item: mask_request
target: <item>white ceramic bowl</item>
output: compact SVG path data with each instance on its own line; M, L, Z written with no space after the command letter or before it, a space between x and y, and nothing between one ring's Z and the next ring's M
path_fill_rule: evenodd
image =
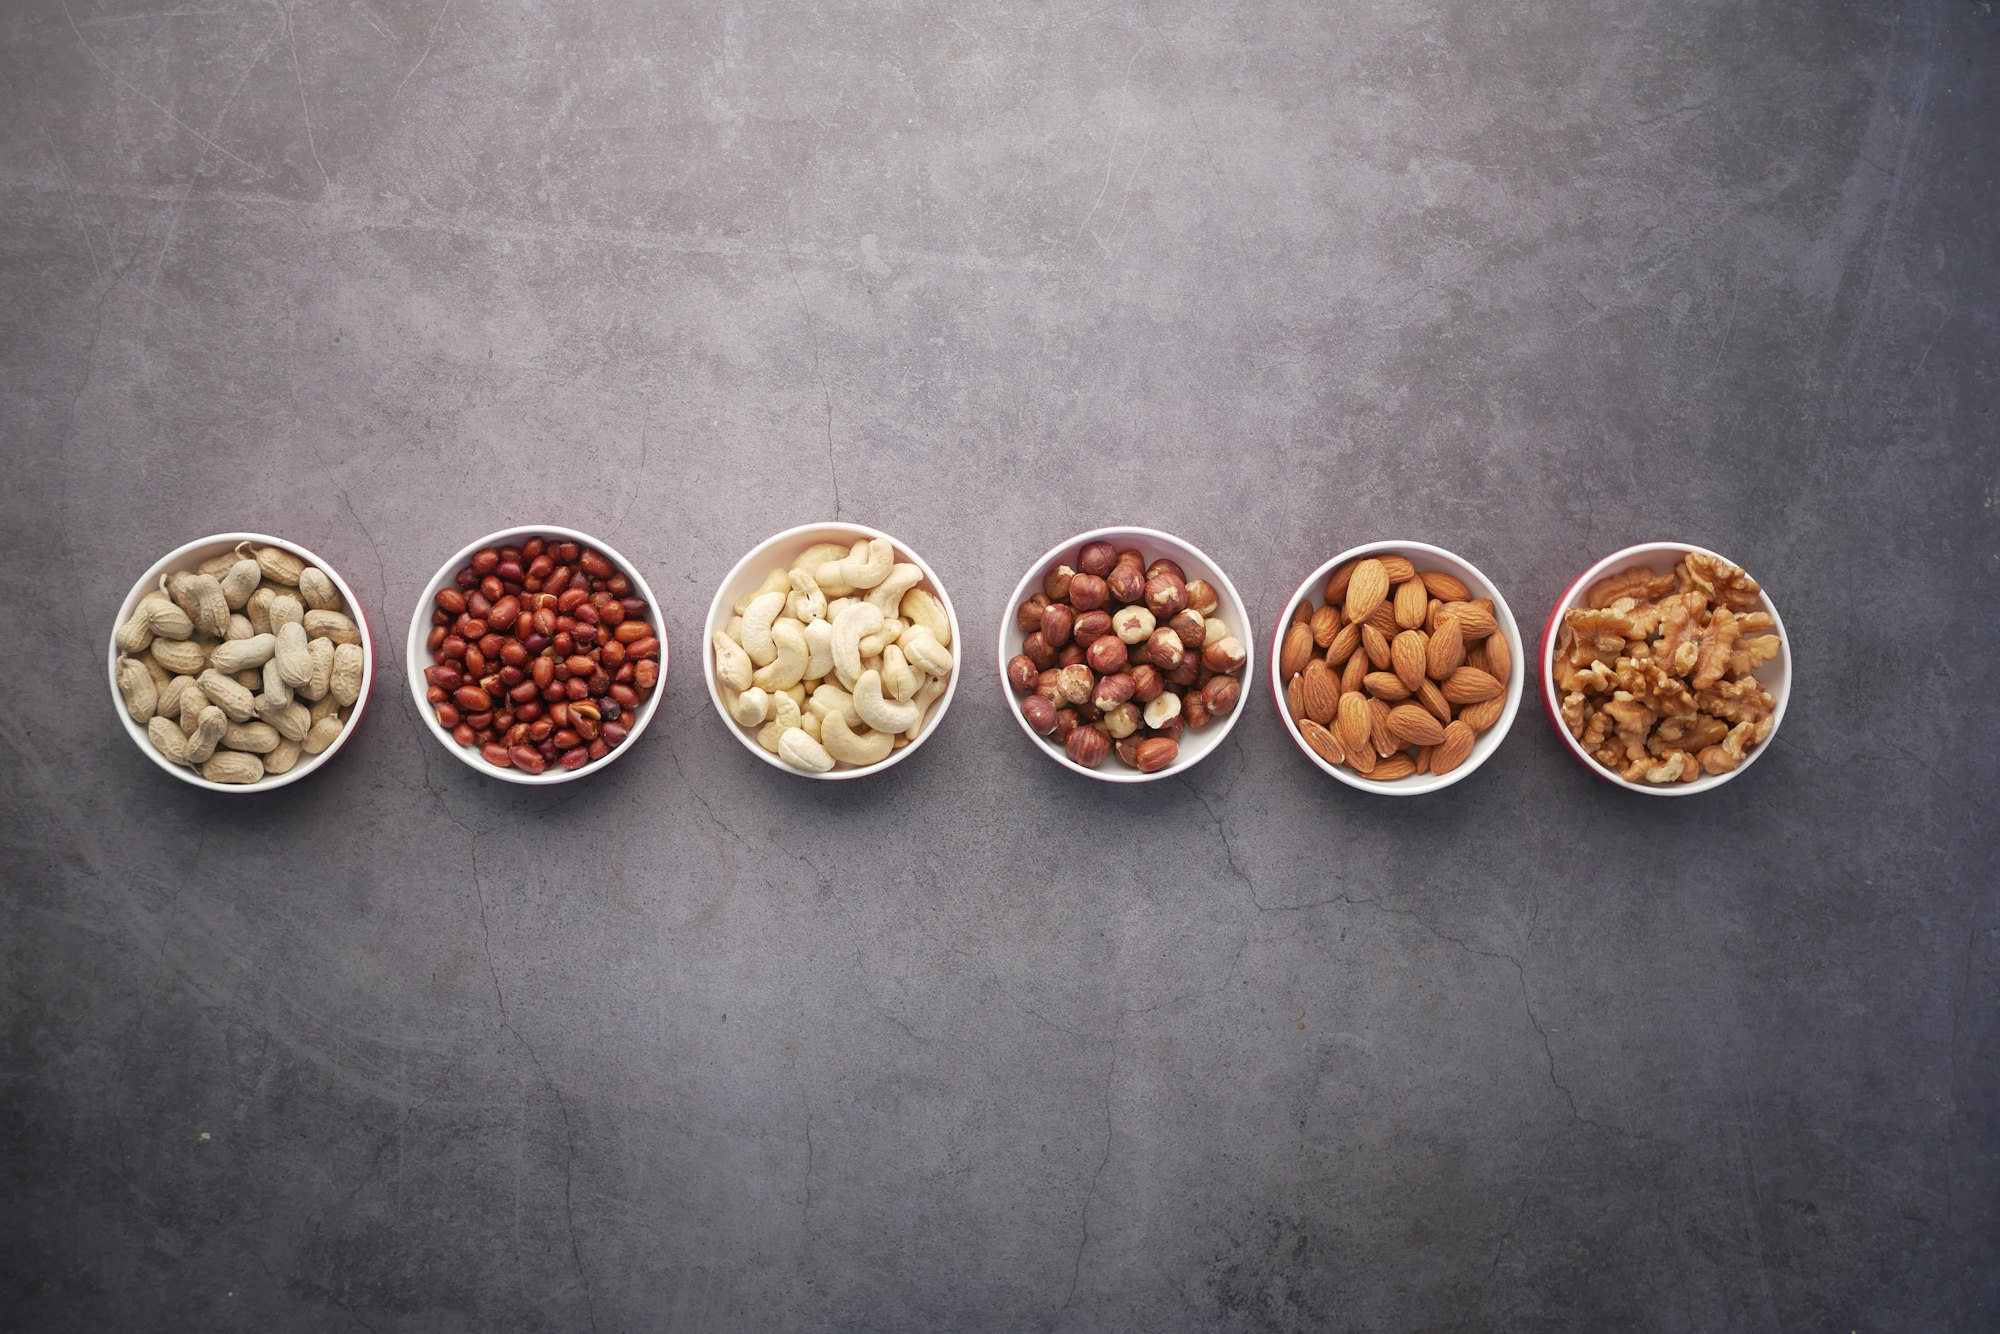
M258 533L225 533L197 539L168 554L147 571L128 593L114 620L108 650L107 670L113 705L127 733L144 754L165 771L199 788L226 793L261 792L288 785L315 771L346 745L360 723L371 693L375 666L371 629L358 598L339 572L317 555L295 543ZM162 574L190 569L245 542L282 548L326 573L341 595L360 635L364 658L361 688L346 724L332 744L318 755L303 755L288 773L265 777L253 784L222 784L205 779L193 769L171 763L151 744L145 728L132 721L116 683L118 652L114 636L145 595L157 591Z
M847 780L875 774L896 765L920 748L935 732L952 702L965 666L964 646L953 602L935 572L923 558L890 534L859 524L838 522L803 525L773 535L747 553L726 575L711 602L701 644L704 678L712 701L726 728L756 757L788 775L823 780ZM940 599L949 620L954 667L943 694L933 703L915 740L895 750L877 764L861 766L839 765L824 773L796 769L759 745L753 732L739 724L728 714L715 673L712 639L731 619L736 601L756 588L772 568L789 567L793 559L808 547L823 542L851 543L865 538L886 540L895 551L895 560L917 565L925 577L919 585Z
M1285 683L1272 673L1272 698L1288 736L1312 764L1350 786L1379 795L1412 796L1433 792L1459 782L1481 766L1499 747L1515 719L1523 692L1527 668L1521 635L1506 600L1492 581L1470 562L1440 547L1416 541L1383 541L1352 548L1333 557L1311 574L1284 605L1271 644L1275 662L1294 607L1307 598L1318 606L1325 583L1335 569L1350 560L1373 555L1402 554L1422 570L1439 570L1457 577L1474 596L1492 599L1495 619L1512 655L1513 666L1506 684L1505 708L1497 723L1477 736L1470 756L1455 769L1443 775L1416 774L1400 779L1377 781L1363 777L1346 766L1330 764L1307 746L1286 706Z
M603 771L615 760L632 749L657 710L664 695L669 663L669 645L660 602L632 563L610 545L584 532L548 525L531 525L495 532L471 542L446 561L422 591L412 615L406 645L406 675L420 716L436 740L458 759L485 776L522 785L545 785L567 782ZM448 586L456 586L456 576L482 548L517 546L536 536L592 547L604 556L631 582L633 594L647 602L660 640L659 682L651 696L625 715L628 733L624 742L603 757L572 771L552 766L537 774L491 765L481 756L476 746L461 746L437 720L434 706L428 701L425 671L435 663L427 644L438 592Z
M1729 559L1702 547L1674 541L1634 545L1606 556L1579 576L1558 600L1544 628L1538 660L1542 696L1547 716L1566 749L1594 775L1626 790L1657 797L1687 796L1709 791L1747 771L1771 746L1786 711L1791 681L1790 643L1781 619L1766 590L1759 598L1758 608L1770 614L1781 645L1779 654L1753 674L1774 697L1773 728L1766 740L1748 751L1736 769L1718 775L1704 774L1693 782L1656 785L1629 781L1592 759L1562 722L1553 677L1553 662L1558 628L1563 613L1579 604L1590 586L1607 575L1640 565L1668 571L1690 552Z
M1182 775L1217 748L1243 714L1254 676L1254 637L1247 608L1227 574L1198 547L1164 531L1133 527L1106 527L1079 534L1053 547L1029 567L1003 609L999 628L997 656L999 687L1008 712L1034 746L1058 764L1086 777L1110 783L1142 783ZM1096 770L1074 763L1061 744L1035 733L1021 713L1022 698L1007 681L1007 663L1020 652L1024 635L1015 621L1019 605L1041 590L1046 574L1058 561L1073 561L1083 545L1107 540L1120 550L1137 549L1148 563L1163 557L1179 563L1189 580L1206 579L1218 598L1217 614L1244 645L1246 660L1238 676L1243 688L1236 709L1203 728L1185 728L1173 764L1150 774L1137 771L1112 755Z

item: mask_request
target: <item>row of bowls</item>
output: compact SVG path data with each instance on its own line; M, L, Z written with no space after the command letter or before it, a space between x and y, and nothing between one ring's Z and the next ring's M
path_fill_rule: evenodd
M1240 674L1247 688L1254 677L1253 620L1230 578L1197 547L1162 531L1140 528L1103 528L1077 535L1052 548L1028 569L1002 611L997 646L998 681L1008 709L1031 743L1064 767L1099 781L1136 784L1185 772L1222 743L1244 710L1241 706L1207 728L1185 732L1176 764L1151 774L1115 765L1088 770L1029 728L1006 681L1006 663L1021 648L1014 610L1040 588L1045 572L1089 542L1101 540L1179 562L1190 578L1205 577L1218 592L1220 618L1237 630L1252 655ZM890 535L856 523L807 525L776 534L745 555L723 580L710 607L701 642L704 677L717 712L750 753L788 774L802 774L763 749L728 717L706 644L726 623L736 602L760 583L765 572L813 543L880 538L894 546L897 560L917 564L950 617L957 668L917 739L877 764L801 776L835 780L863 777L898 763L927 741L950 706L967 661L954 605L934 570L918 554ZM444 748L487 776L524 784L561 783L597 771L635 743L659 707L664 690L657 691L635 710L625 744L598 763L576 770L550 769L538 775L489 765L437 722L427 698L424 671L432 662L426 644L436 597L481 548L518 544L536 535L593 546L615 564L661 620L660 672L663 682L670 662L660 603L637 568L607 543L579 531L543 525L505 530L478 539L448 559L426 586L411 619L404 653L408 680L421 717ZM373 634L358 597L332 566L298 544L257 533L230 533L199 539L168 554L135 583L113 623L114 631L168 571L188 569L243 542L284 547L328 573L348 605L361 636L365 667L361 691L348 724L326 752L303 758L291 771L246 787L215 784L161 756L124 709L116 687L117 648L110 646L108 668L116 713L139 748L169 773L198 786L226 792L258 791L297 781L340 752L367 707L375 666ZM1598 578L1635 565L1670 566L1687 554L1707 549L1683 543L1652 543L1616 551L1582 573L1558 600L1543 631L1537 662L1545 709L1565 747L1599 778L1646 795L1679 796L1706 791L1745 771L1769 746L1760 745L1733 771L1665 787L1631 783L1606 770L1586 753L1559 720L1551 670L1559 620ZM1496 620L1517 665L1527 661L1519 629L1501 591L1473 564L1440 547L1412 541L1372 542L1334 555L1306 578L1284 604L1269 645L1274 661L1293 606L1315 596L1335 568L1351 559L1394 552L1455 575L1478 597L1492 598ZM1480 735L1469 758L1451 773L1374 782L1324 760L1308 748L1285 707L1285 684L1270 672L1270 695L1287 733L1310 763L1348 785L1382 795L1420 795L1458 782L1482 765L1500 745L1517 714L1527 673L1517 667L1508 680L1505 708L1499 721ZM1791 650L1767 595L1762 604L1777 623L1782 652L1757 674L1775 698L1780 723L1789 695Z

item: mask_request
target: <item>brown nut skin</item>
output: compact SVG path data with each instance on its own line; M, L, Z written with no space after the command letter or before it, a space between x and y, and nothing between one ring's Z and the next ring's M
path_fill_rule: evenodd
M1168 767L1177 759L1178 745L1175 740L1161 736L1153 736L1142 741L1138 749L1134 767L1145 773L1152 773Z
M1072 705L1080 705L1088 701L1094 689L1095 679L1088 667L1081 664L1062 667L1057 684L1058 693L1065 702Z
M1184 609L1171 618L1167 625L1177 633L1186 649L1195 650L1202 648L1206 637L1206 620L1202 615L1189 609Z
M1052 647L1059 649L1070 642L1076 614L1069 606L1060 602L1052 602L1042 613L1041 632L1046 643Z
M1212 720L1212 713L1205 701L1199 693L1191 693L1184 696L1182 711L1179 717L1187 725L1198 729L1207 725Z
M1169 627L1161 626L1154 631L1144 645L1144 659L1170 676L1186 660L1186 649L1179 635Z
M1079 727L1080 721L1077 710L1071 707L1059 707L1057 714L1057 723L1054 735L1058 741L1066 741L1073 731Z
M1058 710L1051 701L1038 694L1024 699L1021 706L1023 717L1034 732L1045 737L1057 728Z
M1159 621L1169 621L1187 607L1187 594L1185 582L1170 572L1164 571L1144 580L1144 598L1148 607Z
M1136 768L1138 757L1138 748L1145 738L1134 733L1119 740L1114 744L1114 752L1123 763Z
M1007 668L1007 677L1011 686L1018 692L1026 694L1034 692L1040 670L1032 659L1023 653L1010 659Z
M1084 613L1075 617L1071 633L1073 642L1088 648L1090 644L1099 638L1111 633L1112 619L1107 611L1097 610Z
M1090 701L1091 705L1101 711L1107 711L1134 699L1136 695L1136 683L1133 676L1121 672L1105 676L1097 682Z
M1058 704L1062 702L1058 684L1060 676L1059 670L1051 669L1043 671L1038 675L1033 692Z
M1149 703L1160 695L1165 687L1165 681L1158 669L1149 663L1142 663L1132 667L1130 673L1135 685L1134 699L1142 704Z
M1183 733L1186 725L1184 717L1178 714L1158 727L1151 730L1154 735L1164 736L1178 741Z
M1076 572L1070 565L1058 564L1044 576L1043 591L1052 602L1061 602L1067 598L1072 578Z
M1086 652L1087 661L1091 668L1101 674L1122 673L1129 661L1128 647L1115 635L1104 635L1095 639L1089 646Z
M1065 742L1066 753L1073 762L1086 768L1098 768L1109 755L1111 746L1110 737L1098 726L1077 726L1069 735Z
M1048 600L1045 594L1036 593L1017 607L1017 627L1025 633L1040 630L1043 607L1048 606Z
M1186 584L1189 609L1200 612L1205 616L1211 615L1219 608L1219 598L1214 588L1204 579L1197 578Z
M1202 653L1203 666L1210 670L1221 673L1233 673L1240 670L1247 659L1247 654L1241 642L1235 636L1228 636L1204 647Z
M1137 603L1144 600L1146 582L1143 573L1136 563L1121 563L1113 568L1105 580L1111 597L1121 604Z
M1180 665L1164 673L1169 686L1185 688L1195 684L1200 674L1199 659L1193 655L1185 655Z
M1225 716L1234 710L1240 700L1241 682L1233 676L1220 675L1211 678L1201 689L1199 698L1213 716Z
M1077 567L1082 572L1101 577L1107 575L1113 567L1117 554L1115 546L1110 542L1096 541L1085 545L1080 551Z
M1039 669L1045 670L1057 666L1057 651L1048 644L1039 629L1026 636L1022 646L1022 654L1031 660Z
M1057 656L1058 666L1065 667L1086 661L1086 654L1083 648L1073 642L1059 650Z
M1068 591L1070 605L1078 612L1086 612L1098 609L1105 604L1108 594L1105 580L1096 576L1078 574L1071 579Z
M1176 562L1169 558L1162 557L1156 559L1145 568L1145 576L1149 579L1161 574L1169 574L1184 585L1188 582L1183 568Z

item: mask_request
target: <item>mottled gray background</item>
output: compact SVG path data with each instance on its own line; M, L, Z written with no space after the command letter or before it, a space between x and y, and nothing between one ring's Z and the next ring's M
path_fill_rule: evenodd
M1996 313L2000 20L1987 5L1640 0L1023 4L17 0L0 13L0 426L5 426L0 989L0 1324L22 1329L1994 1329L2000 1322L2000 901L1995 892ZM1672 804L1621 795L1575 766L1529 709L1494 762L1444 796L1390 803L1325 781L1285 744L1264 698L1200 770L1138 791L1082 782L1036 755L1005 715L988 666L991 628L1024 564L1064 533L1148 521L1206 546L1268 626L1305 570L1361 539L1421 537L1458 549L1498 578L1531 634L1568 578L1613 547L1665 535L1720 547L1770 584L1792 630L1799 686L1773 753L1719 794ZM113 608L140 570L186 538L244 526L295 537L344 570L384 634L375 708L327 772L263 798L219 800L166 779L114 726L99 665ZM438 749L401 689L400 631L427 576L471 536L536 519L595 531L643 564L681 650L661 721L609 772L549 793L485 781ZM883 779L833 788L789 780L746 755L713 714L692 665L698 620L726 568L772 530L834 514L885 526L927 554L954 593L974 652L956 707L927 749Z

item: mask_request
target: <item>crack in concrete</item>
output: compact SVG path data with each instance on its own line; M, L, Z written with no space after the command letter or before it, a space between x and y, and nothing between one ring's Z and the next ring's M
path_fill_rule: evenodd
M811 347L814 373L822 391L825 415L824 429L827 460L834 501L834 519L841 519L840 488L832 432L833 411L828 383L822 369L821 350L816 328L805 301L792 253L787 249L784 256Z
M1073 1259L1072 1276L1064 1299L1051 1322L1052 1329L1061 1323L1072 1303L1080 1282L1081 1266L1090 1240L1089 1219L1091 1206L1112 1153L1114 1127L1111 1106L1111 1093L1118 1061L1118 1042L1122 1034L1125 1016L1121 1014L1110 1040L1111 1048L1102 1096L1105 1137L1103 1153L1094 1172L1081 1208L1080 1235Z

